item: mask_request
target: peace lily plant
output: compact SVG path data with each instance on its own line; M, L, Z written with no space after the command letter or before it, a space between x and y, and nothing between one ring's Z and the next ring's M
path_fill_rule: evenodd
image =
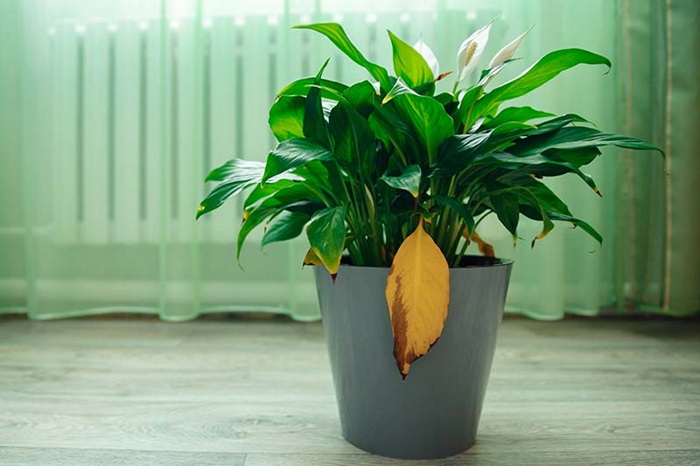
M353 44L340 25L332 23L295 26L324 34L342 53L367 70L375 82L367 80L348 85L323 78L328 59L315 76L294 81L279 92L269 112L269 125L279 143L268 155L266 163L236 158L213 170L206 179L219 183L200 204L197 218L214 210L231 197L246 192L242 225L238 237L238 256L250 231L264 224L263 245L294 238L305 232L310 246L303 263L324 266L335 280L342 262L358 266L391 267L385 293L393 330L394 358L404 379L414 361L427 353L443 332L450 298L450 267L459 267L470 244L475 242L483 255L493 257L493 248L475 232L482 219L493 213L517 242L520 215L541 222L542 228L531 244L545 237L558 221L574 224L601 243L602 237L591 225L573 215L567 206L541 179L573 173L599 195L595 181L580 169L601 154L600 147L612 145L629 149L656 150L653 146L634 138L601 132L576 114L555 115L532 107L503 105L540 87L565 70L581 64L611 66L608 58L576 47L550 52L509 82L494 87L492 80L506 67L515 65L513 57L526 32L501 49L476 77L492 24L484 26L465 40L458 49L456 70L440 73L434 52L423 41L412 46L388 31L393 51L393 76L386 68L368 60ZM436 92L437 81L455 79L451 92Z

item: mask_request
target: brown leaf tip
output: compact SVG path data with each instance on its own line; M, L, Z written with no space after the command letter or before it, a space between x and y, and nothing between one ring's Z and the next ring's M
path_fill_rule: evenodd
M331 273L333 274L329 274L331 275L332 283L334 284L336 283L337 275L339 274L335 273Z

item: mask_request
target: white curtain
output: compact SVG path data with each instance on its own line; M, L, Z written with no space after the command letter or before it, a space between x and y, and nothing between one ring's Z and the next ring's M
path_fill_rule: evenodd
M33 319L117 311L157 313L164 319L183 320L205 312L262 310L289 314L300 320L318 317L312 274L300 266L306 247L304 239L259 250L255 236L243 253L241 270L235 260L235 240L240 219L240 203L233 201L209 218L194 222L196 207L205 193L204 176L213 167L234 156L262 161L274 141L266 125L267 111L277 90L294 78L315 73L326 57L332 58L327 76L339 80L364 80L366 75L322 38L305 31L289 30L292 24L314 21L340 21L367 57L391 67L391 50L385 32L387 27L411 43L421 38L435 49L444 72L453 69L457 47L468 34L495 18L488 54L534 25L507 79L555 47L584 47L615 59L616 3L607 0L469 1L342 1L116 0L111 2L67 0L5 0L1 5L3 104L0 108L3 153L0 161L4 207L0 216L0 312L26 311ZM591 315L615 299L613 254L601 249L584 234L562 225L531 251L529 241L539 226L525 222L520 233L524 240L514 248L506 231L494 223L484 223L481 234L495 245L497 255L516 259L508 309L544 319L560 318L565 311ZM601 68L573 70L520 103L553 112L576 112L596 122L601 129L615 131L617 67L607 76ZM590 169L606 197L601 201L573 177L552 182L575 213L591 222L611 241L614 233L615 151L610 151Z

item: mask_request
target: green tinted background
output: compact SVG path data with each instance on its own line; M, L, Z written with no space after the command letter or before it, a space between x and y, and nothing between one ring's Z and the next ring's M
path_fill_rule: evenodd
M435 50L444 72L455 68L455 55L460 42L478 27L497 17L484 59L534 23L535 27L517 53L521 57L501 79L513 77L545 52L561 47L583 47L611 57L615 66L606 76L601 68L575 68L519 102L552 112L575 112L595 121L600 129L631 134L648 140L667 150L666 162L652 154L609 150L588 170L598 181L604 196L601 201L578 179L566 177L549 182L580 216L596 226L606 238L602 248L580 231L561 225L531 251L528 240L540 230L524 219L520 233L524 240L513 249L508 232L496 223L485 222L480 234L495 245L498 255L516 260L507 309L541 319L559 319L567 312L588 315L637 309L675 315L688 315L699 309L700 256L697 244L700 210L696 206L698 165L698 7L695 1L606 0L377 2L283 1L240 2L211 0L90 2L73 0L0 0L0 240L0 312L25 312L34 319L117 311L156 313L168 320L188 319L205 312L264 310L289 314L298 319L318 318L312 274L300 266L307 247L304 239L260 249L258 232L243 253L242 269L236 265L234 243L240 219L240 203L234 200L212 216L194 223L195 208L207 189L202 181L207 171L233 156L263 161L274 141L266 125L267 111L277 90L293 78L314 74L325 58L332 57L326 76L343 81L366 80L364 72L313 33L288 29L296 23L339 20L366 55L390 68L391 50L385 30L390 29L411 43L421 38Z

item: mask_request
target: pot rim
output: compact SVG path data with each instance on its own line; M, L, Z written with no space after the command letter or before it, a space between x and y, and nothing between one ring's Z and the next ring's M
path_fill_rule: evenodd
M481 268L504 267L512 265L515 262L511 259L506 259L495 257L491 260L497 261L496 263L459 266L456 267L450 266L448 270L455 270L474 269ZM359 266L340 262L340 269L354 269L389 270L391 266ZM485 256L473 255L466 255L463 257L474 257L481 258ZM347 256L343 256L343 259L347 259Z

